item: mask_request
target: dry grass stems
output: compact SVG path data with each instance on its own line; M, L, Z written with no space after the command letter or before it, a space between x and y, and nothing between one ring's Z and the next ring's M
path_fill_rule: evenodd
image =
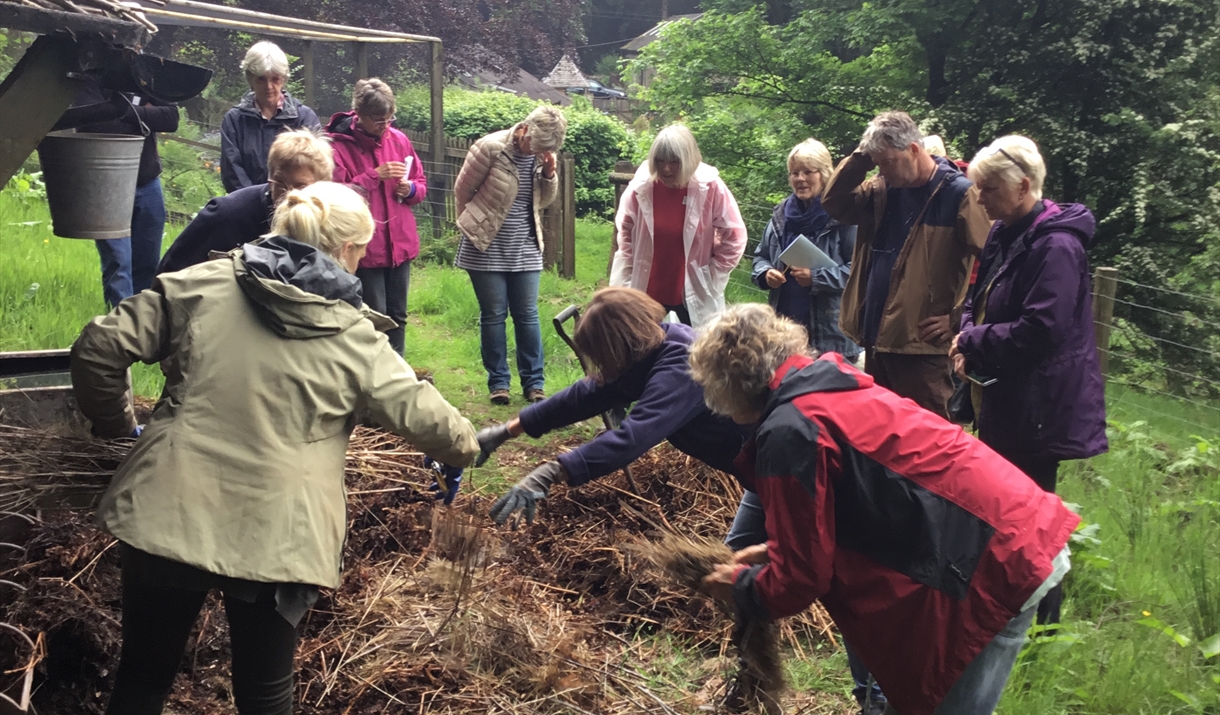
M574 713L671 715L697 711L693 693L656 689L638 633L668 633L711 657L729 652L733 628L708 598L692 599L684 586L655 576L624 544L671 530L712 541L724 535L741 494L733 480L666 447L653 450L634 464L641 495L631 494L621 473L573 490L557 489L542 505L537 523L516 531L494 529L486 518L487 500L468 483L454 507L439 507L424 489L430 479L420 454L402 440L382 432L357 429L346 461L349 523L341 588L325 592L301 624L295 711L301 715L371 715L375 713ZM43 511L19 549L0 549L0 579L20 586L0 594L0 619L46 641L46 656L35 669L35 706L39 712L103 713L120 645L118 552L111 537L91 527L91 512ZM69 443L41 433L0 433L0 476L0 504L28 507L47 492L97 496L126 445L76 439ZM228 696L228 633L223 608L214 594L202 610L168 708L181 715L228 715L234 712ZM802 657L801 642L831 637L829 619L817 609L780 625L780 638ZM0 651L0 673L23 666L12 654Z

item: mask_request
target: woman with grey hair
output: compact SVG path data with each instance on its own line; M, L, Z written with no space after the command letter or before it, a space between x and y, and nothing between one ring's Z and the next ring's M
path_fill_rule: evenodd
M972 287L963 310L960 330L949 351L958 377L970 382L979 438L1048 492L1056 490L1058 468L1062 460L1087 458L1107 451L1104 388L1094 336L1091 279L1087 251L1094 238L1095 220L1088 208L1078 204L1058 204L1041 196L1046 167L1035 143L1024 136L1003 136L979 152L970 164L969 175L979 189L979 201L995 223L979 260L979 279ZM1062 590L1056 587L1038 607L1038 622L1045 624L1059 623Z
M562 147L568 122L558 107L541 105L515 126L484 136L470 147L454 188L461 237L455 265L468 271L480 306L481 353L492 404L509 405L511 379L507 359L506 319L511 312L515 332L518 373L524 398L531 403L545 399L543 347L537 307L538 286L543 263L542 209L554 202L558 187L555 153Z
M1040 599L1063 579L1070 567L1068 541L1079 520L1057 496L1041 490L998 454L961 429L878 384L834 353L811 356L803 329L760 304L733 305L715 318L690 348L691 374L712 410L758 427L736 462L763 503L769 542L742 550L704 579L703 588L753 621L790 617L819 599L889 698L884 712L908 715L975 715L992 712L1000 698Z
M224 117L221 128L221 180L227 192L267 182L267 155L275 138L282 130L304 128L320 131L321 125L314 111L283 90L289 75L288 58L275 43L264 41L251 46L240 65L251 90Z
M389 316L397 325L387 333L393 348L400 354L404 354L408 296L411 262L419 255L420 241L412 207L423 201L427 194L427 184L422 164L408 137L392 125L395 118L396 102L392 89L379 78L361 79L355 84L351 111L335 113L326 129L334 145L335 165L334 180L355 187L367 200L376 224L374 236L355 274L362 282L363 298L370 308Z
M683 323L699 327L724 307L724 291L730 274L743 255L747 239L746 228L735 199L714 167L704 163L695 138L688 128L677 123L660 130L651 147L648 157L622 195L616 218L617 245L609 285L631 287L645 292L677 315Z

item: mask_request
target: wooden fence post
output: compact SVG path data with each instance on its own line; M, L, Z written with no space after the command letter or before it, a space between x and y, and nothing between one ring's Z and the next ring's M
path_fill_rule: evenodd
M1110 267L1098 267L1095 271L1093 281L1093 316L1095 323L1095 338L1103 380L1108 376L1109 364L1111 328L1113 322L1114 306L1117 289L1118 268Z
M610 182L615 186L615 203L614 208L616 213L621 202L621 198L628 183L633 179L636 169L635 165L628 161L618 161L609 175ZM617 251L617 234L615 230L612 234L612 240L607 269L607 275L609 275L612 267L614 255Z
M365 79L369 77L368 62L368 44L363 42L355 42L356 56L356 68L357 80L361 79Z
M432 165L429 169L430 186L436 191L432 206L432 230L434 239L439 240L443 232L443 221L442 212L437 210L437 201L443 207L450 192L450 182L446 171L447 159L447 150L443 116L443 87L444 83L443 64L443 47L440 41L430 43L430 156Z
M576 217L575 198L575 180L574 157L571 153L566 152L561 155L562 171L561 175L562 225L563 236L561 276L570 279L574 279L576 274L575 237L575 221Z
M302 55L303 67L303 75L305 98L305 104L311 108L316 107L315 73L314 60L314 42L310 40L304 43Z

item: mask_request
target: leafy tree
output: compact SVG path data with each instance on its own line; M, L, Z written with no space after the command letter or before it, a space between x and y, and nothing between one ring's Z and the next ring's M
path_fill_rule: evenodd
M907 109L927 131L939 133L966 159L994 137L1015 132L1037 140L1048 163L1047 197L1087 204L1099 218L1094 263L1119 265L1136 280L1214 295L1220 219L1220 0L1009 0L796 0L751 5L740 0L708 0L712 10L697 22L675 23L637 61L632 74L649 65L658 77L644 94L663 117L698 116L727 101L743 119L748 105L768 114L770 123L782 126L794 118L841 156L854 148L865 122L879 110ZM1216 321L1200 319L1197 306L1190 320L1158 320L1152 311L1132 311L1127 318L1140 331L1195 348L1174 354L1161 343L1155 358L1189 366L1193 374L1220 377L1220 360L1198 352L1214 342ZM730 152L699 135L709 161L728 173L758 165L770 147L746 145L754 135L743 132ZM764 197L747 183L743 189L757 201Z

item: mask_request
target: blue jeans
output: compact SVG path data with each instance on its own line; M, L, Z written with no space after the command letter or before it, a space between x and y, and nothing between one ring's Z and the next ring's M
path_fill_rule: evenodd
M363 302L371 309L389 317L397 323L397 327L387 331L387 336L392 347L399 355L405 355L405 331L411 262L408 260L396 267L358 268L355 275L361 281Z
M992 713L1000 700L1008 679L1025 640L1025 635L1036 615L1037 607L1027 609L1009 621L1003 630L972 660L938 707L934 710L934 715L972 715ZM885 711L885 715L900 715L890 705Z
M514 327L518 371L523 393L544 387L544 365L542 339L537 305L540 271L509 272L468 270L480 308L481 353L483 365L488 374L488 390L510 389L511 379L507 359L506 319L511 311Z
M739 506L725 542L734 552L750 546L766 542L765 515L761 501L755 492L745 491L740 501ZM866 696L870 695L870 675L866 667L857 659L849 645L844 641L848 662L855 684L853 694L861 705L865 704ZM871 702L878 704L885 704L885 698L879 686L874 682L871 686Z
M157 178L136 189L131 225L131 237L95 241L101 262L103 293L107 305L112 308L125 299L150 287L161 257L161 247L166 219L166 214L160 179Z

